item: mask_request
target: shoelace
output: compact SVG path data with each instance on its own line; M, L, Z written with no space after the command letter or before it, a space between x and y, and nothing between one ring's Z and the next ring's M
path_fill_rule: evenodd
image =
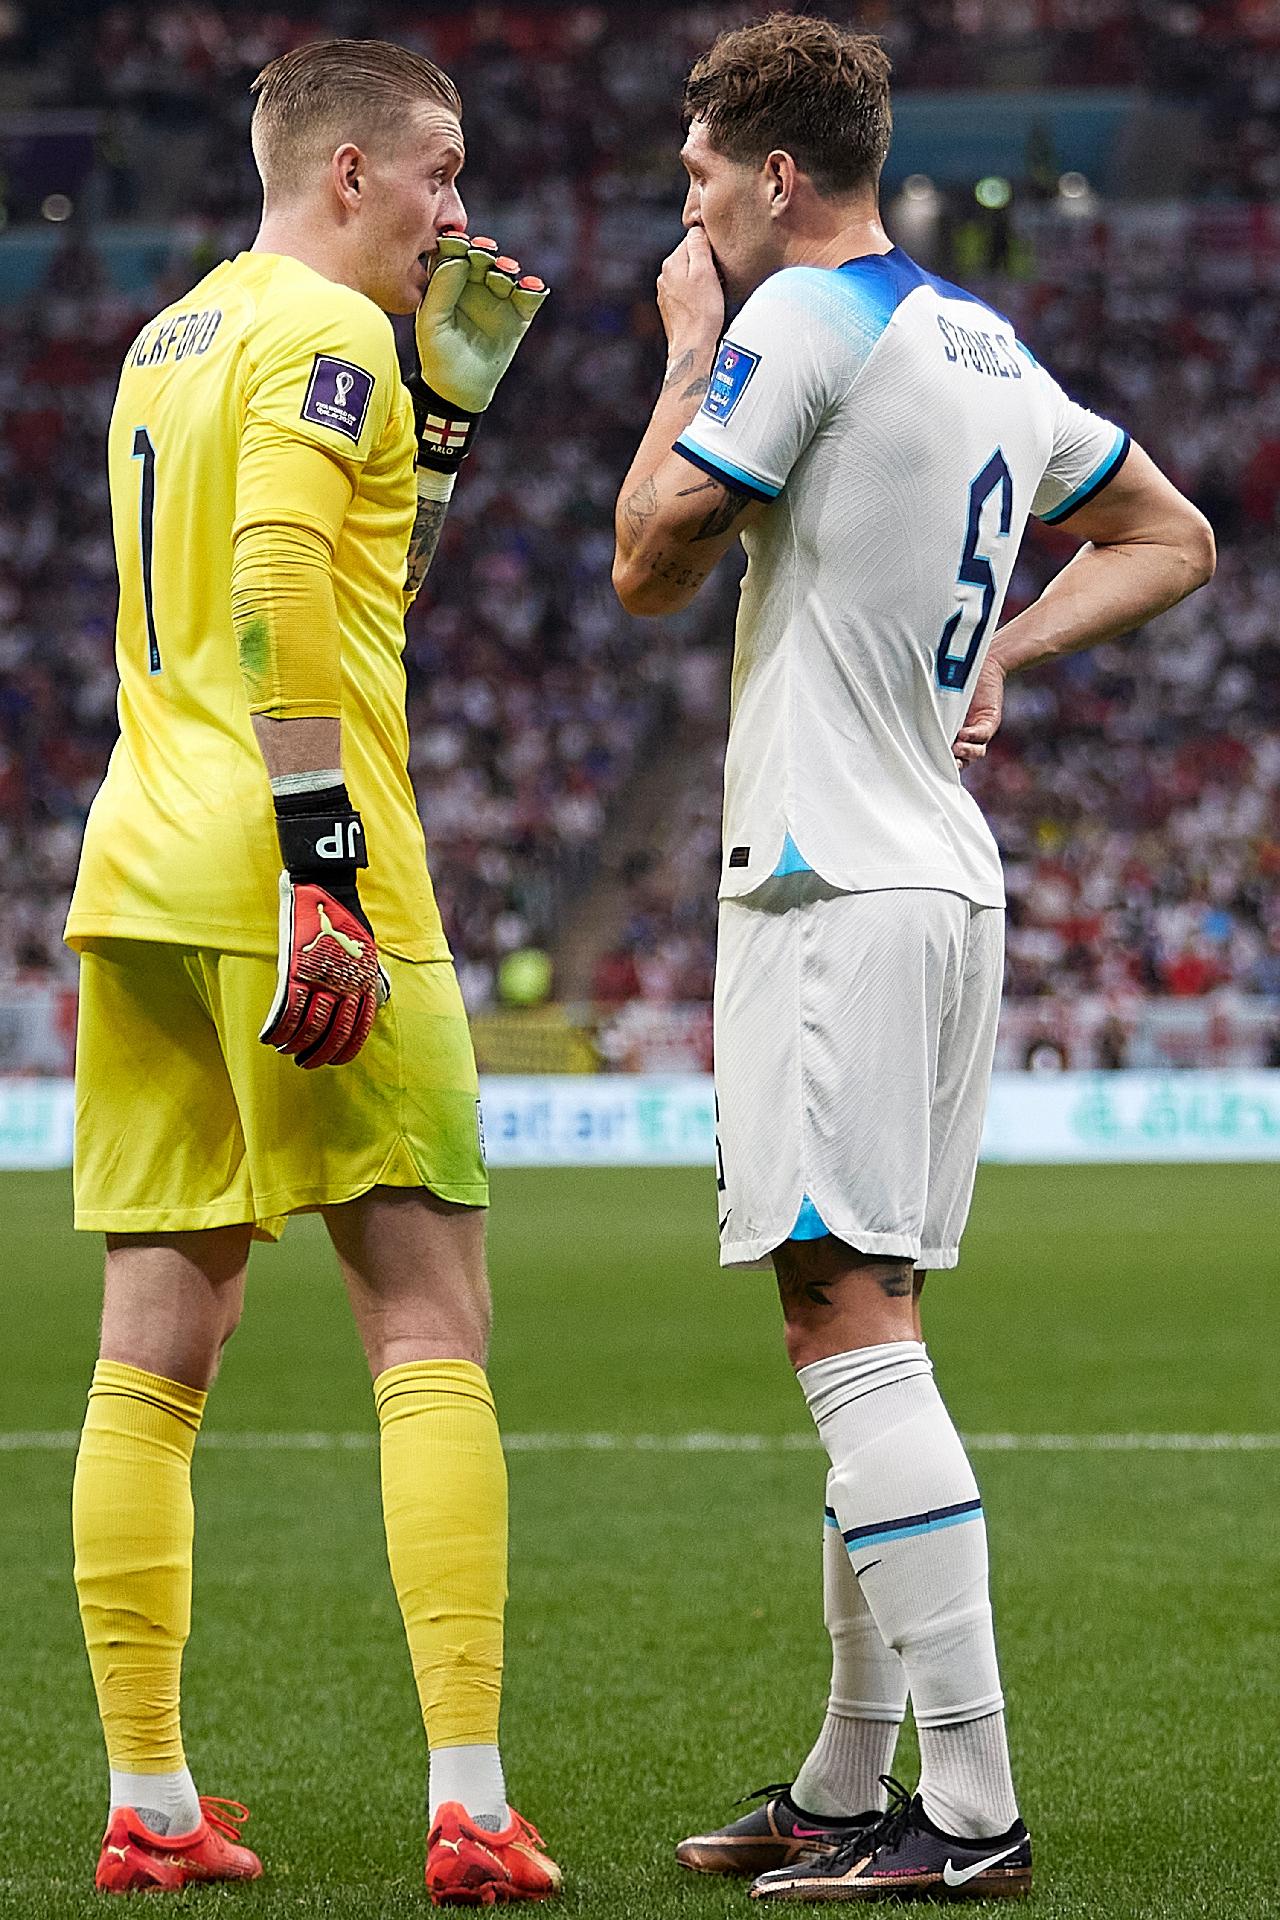
M880 1848L895 1844L901 1836L909 1820L913 1801L913 1794L893 1776L880 1776L880 1784L885 1786L888 1802L885 1812L875 1826L845 1843L823 1862L823 1873L837 1874L844 1871L858 1860L872 1855Z
M753 1790L731 1804L735 1807L744 1806L758 1800L767 1799L775 1795L789 1792L792 1782L786 1783L775 1783Z
M243 1804L218 1797L200 1796L200 1808L209 1825L233 1842L240 1843L240 1829L249 1817L249 1811Z
M539 1851L545 1851L544 1843L540 1834L534 1825L516 1810L512 1809L516 1826L520 1838L531 1844Z

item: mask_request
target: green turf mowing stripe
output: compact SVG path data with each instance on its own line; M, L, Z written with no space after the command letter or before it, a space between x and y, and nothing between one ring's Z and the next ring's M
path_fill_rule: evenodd
M661 1434L590 1432L514 1433L503 1435L508 1452L547 1453L563 1452L754 1453L814 1452L819 1447L815 1436L805 1433L777 1434L697 1432ZM997 1433L964 1435L966 1447L977 1452L1262 1452L1280 1450L1280 1433L1136 1433ZM201 1436L201 1449L285 1452L368 1450L376 1446L378 1437L374 1431L213 1431ZM79 1433L70 1430L0 1431L0 1452L68 1451L78 1445Z

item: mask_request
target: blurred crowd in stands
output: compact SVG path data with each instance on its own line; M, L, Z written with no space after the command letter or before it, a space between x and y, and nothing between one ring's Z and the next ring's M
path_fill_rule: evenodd
M666 195L681 79L716 30L753 12L734 0L657 7L411 4L409 0L289 0L265 9L250 3L42 7L33 0L5 0L0 9L0 57L9 73L8 97L46 108L100 108L107 116L101 147L100 211L112 216L236 218L257 192L248 147L249 83L264 63L300 40L325 33L390 36L435 56L459 80L466 107L470 183L477 199L506 200L518 178L525 196L554 202L568 192L585 215L648 186ZM1273 0L864 0L832 11L881 36L892 57L898 89L1133 88L1196 106L1209 133L1197 187L1265 200L1280 186L1280 14Z
M252 235L258 189L248 152L248 80L273 53L320 30L386 33L435 54L462 85L468 148L463 188L477 229L490 226L553 283L554 297L484 425L407 633L413 768L442 906L471 1005L487 1004L504 954L555 945L569 905L598 872L637 775L669 759L671 796L658 830L616 877L618 936L594 967L599 999L703 1000L709 992L714 934L718 785L735 583L726 574L677 619L637 624L621 613L609 587L612 501L652 402L662 360L650 225L627 244L637 207L676 235L679 82L692 56L739 7L685 9L654 18L598 8L434 12L345 2L320 9L123 5L83 17L9 4L0 11L0 48L10 100L109 110L96 161L96 212L119 220L181 205L184 240L164 285L130 296L111 290L89 232L72 225L38 293L0 314L0 980L73 974L59 934L84 816L114 736L114 576L102 449L117 365L143 318ZM971 780L1009 863L1009 991L1016 996L1206 995L1223 986L1280 1001L1280 568L1275 541L1280 475L1280 229L1264 203L1277 179L1280 9L1268 4L1119 4L1119 0L877 0L855 12L891 46L899 86L1143 83L1198 103L1207 129L1202 185L1255 205L1149 221L1094 207L1072 224L1043 209L1009 269L977 284L1074 394L1124 422L1214 520L1222 555L1215 584L1145 633L1013 686L1002 736ZM1063 535L1034 534L1019 565L1008 610L1026 603L1072 549Z

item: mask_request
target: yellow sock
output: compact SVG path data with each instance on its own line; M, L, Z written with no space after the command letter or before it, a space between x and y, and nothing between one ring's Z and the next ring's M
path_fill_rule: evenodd
M111 1769L144 1774L175 1773L185 1766L179 1711L181 1663L190 1624L194 1516L190 1483L191 1460L207 1394L120 1363L99 1360L95 1368L76 1466L73 1495L75 1575L83 1627Z
M420 1361L387 1369L373 1383L381 1431L381 1472L384 1516L391 1571L405 1626L430 1748L497 1742L500 1705L507 1561L507 1480L493 1399L483 1369L467 1361Z

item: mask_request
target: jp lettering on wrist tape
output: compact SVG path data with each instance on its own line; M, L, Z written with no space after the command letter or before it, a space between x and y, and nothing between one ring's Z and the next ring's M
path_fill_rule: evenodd
M356 871L368 868L368 858L360 814L348 808L277 817L277 834L285 867L292 878L327 879L336 882L346 874L354 878Z

